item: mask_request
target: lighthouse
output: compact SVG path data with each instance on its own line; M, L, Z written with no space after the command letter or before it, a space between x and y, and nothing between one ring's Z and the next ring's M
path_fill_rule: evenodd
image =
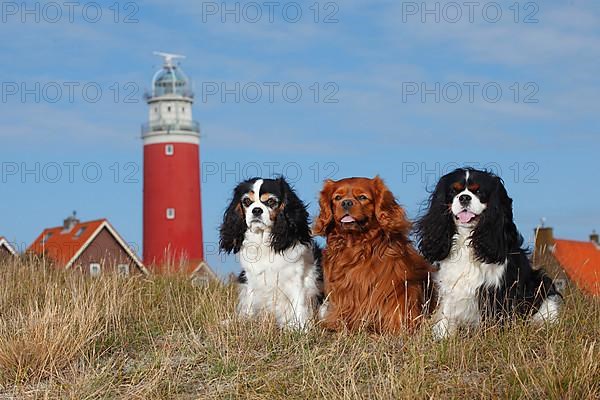
M199 151L200 135L199 125L192 117L193 94L190 81L174 60L185 57L167 53L154 53L164 58L163 68L156 72L152 80L152 90L145 95L149 109L149 121L142 125L143 155L143 263L157 273L178 272L193 272L204 261L202 229Z

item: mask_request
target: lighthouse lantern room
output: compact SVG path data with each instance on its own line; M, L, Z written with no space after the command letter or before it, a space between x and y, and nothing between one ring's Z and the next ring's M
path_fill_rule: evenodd
M193 94L190 81L174 60L185 57L167 53L154 53L164 58L163 67L153 76L151 92L145 96L149 107L149 121L141 127L144 150L143 239L143 253L144 263L157 272L192 272L203 260L199 149L200 135L199 125L192 117Z

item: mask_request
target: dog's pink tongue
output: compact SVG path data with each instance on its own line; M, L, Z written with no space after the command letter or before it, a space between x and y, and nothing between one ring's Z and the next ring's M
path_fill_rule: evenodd
M475 219L475 214L471 212L465 210L456 215L459 219L461 223L469 223L474 217Z
M355 222L355 220L352 216L348 215L345 215L341 220L342 223L348 223Z

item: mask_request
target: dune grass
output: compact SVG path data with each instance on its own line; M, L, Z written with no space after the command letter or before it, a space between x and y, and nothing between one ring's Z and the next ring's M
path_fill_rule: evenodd
M507 328L494 327L440 342L432 340L427 326L412 336L374 336L363 334L328 333L315 328L307 333L281 331L270 321L238 321L233 313L236 295L233 287L217 285L205 288L196 287L185 277L139 277L127 279L107 276L92 280L75 273L47 270L29 261L0 266L0 398L65 398L82 399L103 398L158 399L174 398L325 399L475 398L600 399L600 302L575 291L566 294L563 320L557 326L538 328L518 322Z

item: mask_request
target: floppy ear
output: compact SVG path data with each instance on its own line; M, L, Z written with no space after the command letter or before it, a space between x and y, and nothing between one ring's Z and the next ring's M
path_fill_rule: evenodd
M375 191L375 214L376 218L383 230L389 233L408 235L411 225L407 218L404 210L396 201L393 194L387 187L379 176L377 176L373 179L373 183Z
M324 182L323 188L320 194L319 204L320 208L320 213L315 222L313 229L313 234L319 236L324 236L328 234L329 230L332 225L333 221L333 211L331 205L331 195L332 195L335 182L329 179Z
M311 242L310 230L308 220L309 215L304 204L282 176L277 180L283 197L281 205L282 209L277 216L274 222L271 232L271 246L277 252L281 252L293 246L298 243L307 244Z
M242 184L239 184L234 191L232 200L224 214L223 222L220 228L220 239L219 246L220 250L228 254L233 252L234 254L240 251L244 238L247 227L241 204L241 198L243 194L241 188Z
M417 222L415 231L420 252L430 263L443 260L447 258L450 252L456 230L456 226L454 222L452 213L446 199L447 193L447 179L445 175L438 182L435 189L429 198L427 211Z
M495 186L491 194L484 212L472 235L472 243L478 259L483 262L499 264L504 263L510 252L520 248L523 240L519 233L513 220L512 200L508 195L502 181L499 177L493 177L496 181Z

